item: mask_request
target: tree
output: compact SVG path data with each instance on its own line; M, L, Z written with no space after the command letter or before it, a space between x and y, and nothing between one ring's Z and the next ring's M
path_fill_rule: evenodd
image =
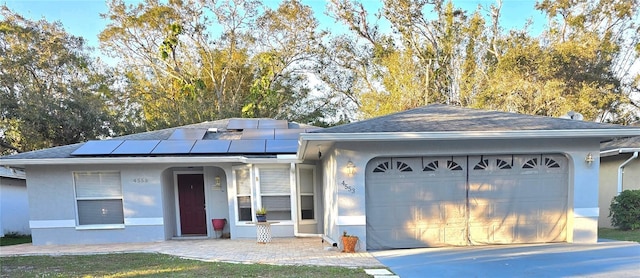
M306 72L314 62L318 45L324 33L316 31L318 24L309 8L296 1L284 1L277 10L264 9L258 1L250 0L199 1L191 0L172 0L164 3L154 0L148 0L136 6L126 4L120 0L111 0L109 13L103 16L111 21L100 36L102 48L112 55L123 59L123 67L128 69L127 75L133 87L132 96L142 107L148 128L158 128L231 117L239 117L304 118L315 113L300 113L300 104L315 103L307 100L310 89L306 85ZM305 106L313 111L314 107Z
M524 32L512 32L501 41L502 50L498 54L497 64L489 72L490 82L479 97L478 106L507 111L550 116L560 116L572 110L579 112L588 120L619 122L629 122L630 111L634 108L630 99L633 78L629 77L629 69L620 69L620 58L630 58L629 54L621 55L623 49L634 48L629 43L637 40L636 27L633 20L638 18L638 1L602 0L600 1L541 1L536 7L547 14L549 19L549 29L538 39L532 38Z
M10 11L6 6L1 6L0 35L0 154L8 154L75 143L119 133L132 127L121 121L121 110L108 106L117 102L117 91L111 87L115 78L109 70L87 54L89 50L83 39L67 34L59 23L50 23L44 20L30 21Z
M306 85L308 76L319 61L319 56L322 51L321 43L327 32L318 31L318 22L313 15L311 8L303 5L298 0L288 0L282 2L276 10L267 9L256 21L256 45L259 50L254 57L253 64L255 68L254 80L247 103L243 109L243 115L253 117L262 117L285 118L292 120L306 120L317 112L309 95L310 89ZM316 97L315 101L322 103L324 101Z
M480 6L470 15L454 6L451 1L409 0L385 1L374 23L361 2L347 0L332 0L328 12L349 30L351 36L335 35L327 47L328 51L323 67L328 72L321 74L328 87L348 98L362 112L359 117L372 117L431 103L440 103L548 116L560 116L572 110L582 113L587 120L629 123L638 119L640 109L630 96L639 93L640 78L638 74L640 46L639 1L609 0L590 1L582 0L541 1L535 7L548 15L548 30L538 37L529 35L530 20L522 30L504 30L500 24L501 0L487 8ZM380 31L379 20L391 26L386 33ZM487 19L481 15L482 9L489 12Z

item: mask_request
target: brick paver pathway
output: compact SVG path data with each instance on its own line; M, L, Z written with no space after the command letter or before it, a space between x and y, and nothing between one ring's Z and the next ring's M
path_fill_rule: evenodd
M322 242L320 238L274 238L272 242L267 244L258 244L255 240L243 239L208 239L170 240L162 242L145 243L107 244L83 245L58 245L36 246L26 244L0 247L0 256L49 255L71 255L117 253L139 252L168 254L197 260L244 263L257 263L281 265L311 265L376 268L384 266L368 252L344 253L339 251L327 250L328 244Z

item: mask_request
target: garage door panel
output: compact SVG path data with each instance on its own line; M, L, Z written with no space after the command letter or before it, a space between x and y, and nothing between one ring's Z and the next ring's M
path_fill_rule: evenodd
M486 167L469 170L469 207L470 211L469 218L470 226L483 226L475 223L486 223L488 229L470 228L470 236L474 244L487 244L548 242L550 238L560 241L565 241L561 234L552 227L566 227L567 184L567 170L561 166L566 165L559 155L549 159L543 155L525 155L523 156L513 156L513 164L509 163L508 169L500 168L504 163L505 157L488 156L476 157L469 157L470 161L481 161ZM541 236L543 230L550 235ZM553 170L548 170L549 165L553 166Z
M501 156L439 157L407 158L383 158L371 160L366 169L367 249L430 247L450 245L528 243L566 241L566 229L568 190L568 161L563 155L507 155ZM383 171L380 162L388 165Z
M393 248L428 247L465 243L466 225L466 173L463 168L466 164L466 158L441 158L384 158L372 160L367 166L366 195L367 217L367 249L379 249L383 246L394 246ZM371 213L380 214L390 212L393 219L383 224L381 219L389 219L390 216L370 218ZM399 187L393 190L378 189L391 186L391 183ZM382 163L400 167L383 169ZM395 207L392 211L388 208L391 204Z

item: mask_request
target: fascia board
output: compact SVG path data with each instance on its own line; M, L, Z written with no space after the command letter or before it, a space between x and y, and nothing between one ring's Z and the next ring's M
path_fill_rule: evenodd
M457 131L435 132L388 132L366 133L304 133L300 135L300 141L380 141L403 140L459 140L482 139L512 139L535 138L603 138L633 136L640 136L640 129L576 129L572 130L527 130L505 131Z
M295 163L299 161L294 157L287 156L272 158L250 158L242 156L218 157L208 157L106 157L76 158L59 158L37 159L0 159L0 165L12 166L17 165L23 166L28 165L64 165L87 164L95 165L100 164L170 164L193 163L252 163L260 164L261 163Z

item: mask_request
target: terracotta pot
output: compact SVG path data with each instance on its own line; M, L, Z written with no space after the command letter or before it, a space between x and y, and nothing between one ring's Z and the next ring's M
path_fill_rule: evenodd
M358 241L358 237L354 236L350 236L346 237L342 237L343 247L343 252L351 253L355 253L356 246Z
M215 231L219 231L223 230L226 223L226 219L212 219L212 221L213 227Z

